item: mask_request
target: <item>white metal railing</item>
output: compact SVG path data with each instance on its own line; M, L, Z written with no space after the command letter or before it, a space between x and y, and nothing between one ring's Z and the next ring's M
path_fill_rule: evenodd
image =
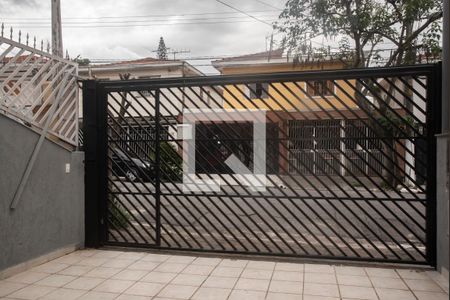
M11 28L8 38L4 36L4 30L2 25L0 37L0 113L22 122L33 127L36 131L42 131L47 124L49 134L74 146L78 145L78 86L77 82L78 66L75 62L55 56L49 53L49 46L44 50L44 42L40 42L40 50L36 46L36 38L30 43L28 34L24 39L19 31L18 41L13 40L13 33ZM57 106L52 109L53 104ZM26 40L22 44L22 39Z

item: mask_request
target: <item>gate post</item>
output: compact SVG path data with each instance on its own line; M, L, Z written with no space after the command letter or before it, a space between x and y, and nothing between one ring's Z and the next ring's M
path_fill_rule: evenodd
M426 255L428 263L432 266L436 268L437 234L437 189L436 185L437 167L436 150L437 152L436 141L436 135L440 133L441 129L441 100L442 82L441 78L442 74L442 63L436 63L433 68L431 75L428 76L427 83L427 105L426 110L427 114L426 118L427 126L426 130L427 136L427 179L426 226L426 247L427 251Z
M102 186L101 182L102 170L101 164L102 158L102 152L100 143L101 137L101 126L105 126L99 117L102 113L98 97L99 96L98 85L95 80L88 80L83 82L83 129L85 160L85 247L100 247L102 242L101 238L102 232L102 201Z

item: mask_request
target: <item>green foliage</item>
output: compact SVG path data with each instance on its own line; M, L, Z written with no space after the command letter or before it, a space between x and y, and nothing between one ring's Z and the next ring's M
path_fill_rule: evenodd
M79 66L88 66L90 64L90 60L86 58L82 58L81 56L77 56L73 61L77 63L78 63Z
M372 61L380 58L377 46L384 41L394 44L395 48L386 65L400 64L407 61L408 52L416 47L434 52L439 51L443 0L306 0L288 0L284 9L275 27L284 33L283 46L289 49L291 53L300 54L314 37L323 36L331 42L338 39L340 45L339 50L345 55L340 58L351 59L352 67L361 67L368 66Z
M177 151L174 145L168 142L162 142L160 151L161 155L161 176L163 181L169 181L180 182L182 179L182 159L180 155Z
M166 181L181 182L182 180L182 158L173 144L165 141L160 143L160 158L161 162L160 167L160 175L162 181ZM154 162L156 161L156 157L154 152L151 152L150 155L151 160Z
M390 137L397 137L399 136L410 128L418 128L418 123L410 116L400 117L389 112L382 116L378 118L379 123L385 131L389 133Z
M130 216L128 212L120 203L117 199L116 200L114 197L112 201L108 203L109 207L109 221L113 226L113 227L118 229L127 228L129 225Z

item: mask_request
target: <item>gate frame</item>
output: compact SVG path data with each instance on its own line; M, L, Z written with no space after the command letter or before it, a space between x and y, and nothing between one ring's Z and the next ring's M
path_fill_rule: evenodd
M200 85L228 84L269 82L274 83L281 80L292 79L300 81L308 81L319 80L325 77L334 77L338 79L352 79L356 77L380 77L417 75L417 73L428 76L427 87L426 119L427 163L427 172L428 182L426 194L426 253L427 261L423 263L416 263L436 267L436 232L437 226L436 171L437 167L436 148L436 135L441 132L442 82L442 62L431 64L380 68L353 69L297 72L215 76L201 77L189 77L154 79L138 79L123 81L117 80L113 81L87 80L83 81L83 126L85 157L85 246L96 248L113 243L107 241L108 229L106 223L108 188L107 153L107 96L109 92L125 92L149 90L155 90L155 106L156 128L160 127L159 110L159 89L170 87L190 87ZM127 247L182 251L216 253L230 253L230 251L193 249L177 249L161 247L160 177L160 168L156 168L156 187L155 196L156 214L156 243L151 245L140 245L123 243L119 244ZM260 253L261 256L277 256L304 257L312 259L331 259L328 257L300 256ZM378 260L359 258L348 258L332 257L333 260L374 261L385 262L385 260ZM160 160L160 147L156 147L155 155L157 164ZM156 130L156 143L160 140L159 130ZM249 253L232 252L236 254L247 254Z

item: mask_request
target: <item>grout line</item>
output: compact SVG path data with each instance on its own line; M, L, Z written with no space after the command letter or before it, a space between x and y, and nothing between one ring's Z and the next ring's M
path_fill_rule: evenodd
M371 286L373 289L378 300L379 298L380 300L380 297L375 287L371 278L371 276L369 276L369 274L366 269L367 268L363 267L363 270L369 281L371 285Z
M269 284L267 290L265 294L265 300L268 296L268 292L269 294L270 289L273 279L273 278L275 271L277 263L276 261L272 270L272 272L269 280Z
M412 294L415 299L418 299L415 293L411 289L405 280L401 275L395 268L394 271L397 275L398 275L400 279L408 289L408 291Z
M306 264L303 264L303 271L302 286L302 299L304 298L305 294L304 295L305 290L305 286L306 272Z
M240 279L242 274L246 268L249 262L249 260L245 260L246 262L242 269L242 270L239 275L238 277L237 275L237 279L235 283L231 289L231 291L229 295L228 295L226 299L228 300L233 292L234 290L235 292L235 288Z

